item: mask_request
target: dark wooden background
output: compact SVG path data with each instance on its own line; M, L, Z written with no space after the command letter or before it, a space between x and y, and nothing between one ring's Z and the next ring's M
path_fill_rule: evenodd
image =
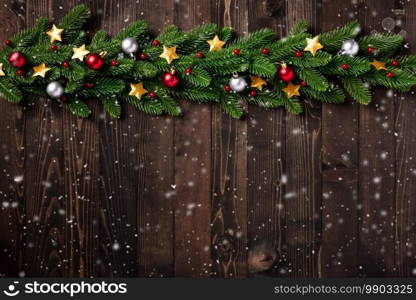
M86 277L90 276L193 277L242 277L265 276L287 277L416 276L416 199L416 96L409 93L395 95L381 89L375 90L373 103L366 108L350 102L343 105L320 105L306 100L306 112L300 116L293 116L279 109L271 110L250 107L247 120L234 120L222 114L217 107L184 103L185 116L181 118L151 117L124 105L124 119L113 121L96 101L89 101L94 116L87 120L77 119L59 107L58 103L45 99L27 100L24 106L0 102L0 276L45 276ZM359 20L365 32L383 31L382 20L389 16L398 22L394 31L404 33L411 46L409 51L415 51L416 29L416 1L378 0L199 0L85 0L0 0L0 41L5 40L16 32L32 25L40 15L57 21L77 3L86 3L94 14L89 26L93 31L103 28L114 34L130 22L140 18L147 20L155 33L172 23L186 30L204 22L214 22L222 26L231 26L241 34L264 27L274 28L279 37L285 35L293 24L302 19L308 19L314 32L332 29L353 19Z

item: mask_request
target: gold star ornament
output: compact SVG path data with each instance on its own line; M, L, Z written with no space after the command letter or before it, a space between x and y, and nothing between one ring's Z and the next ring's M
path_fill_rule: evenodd
M225 42L221 41L218 36L219 35L215 35L214 39L210 40L207 41L210 46L210 50L208 51L217 51L221 49L225 44Z
M73 48L74 55L73 53L72 59L80 59L78 60L82 61L86 55L90 53L85 47L85 44L78 48Z
M47 32L46 32L47 34L50 38L50 42L52 43L56 41L62 41L62 35L63 29L60 29L54 25L53 25L51 29Z
M33 67L34 72L32 76L35 77L35 76L39 76L44 78L46 75L46 73L51 69L47 67L46 66L43 62L43 64Z
M319 36L315 36L314 38L306 38L306 41L307 45L304 49L304 51L308 51L314 56L315 56L317 51L323 48L323 45L319 43Z
M294 96L298 96L300 95L299 91L300 87L300 85L295 85L291 83L289 83L287 87L282 90L287 94L288 98L292 98Z
M251 87L256 88L261 91L262 91L263 87L266 83L266 81L260 77L258 76L250 76L251 80Z
M130 96L134 96L138 99L141 100L141 97L147 93L149 92L143 87L143 83L141 82L136 84L131 83L130 86L131 86L131 90L129 94Z
M167 59L165 60L169 63L167 64L171 64L173 60L178 59L180 58L176 52L176 46L171 47L167 47L165 44L163 47L163 53L159 56L162 58Z
M5 76L5 74L3 70L3 63L0 63L0 77Z
M369 63L374 66L376 70L387 70L387 69L384 62L379 61L375 60L372 61L374 62Z

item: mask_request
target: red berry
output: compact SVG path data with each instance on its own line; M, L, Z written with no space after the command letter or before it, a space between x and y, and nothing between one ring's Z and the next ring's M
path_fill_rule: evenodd
M62 64L62 65L64 68L68 68L70 65L70 63L66 61L65 60Z
M186 75L187 73L188 75L192 73L192 69L190 68L186 68L185 73L186 71Z
M140 59L143 60L147 60L148 59L148 55L145 53L141 53L140 55Z
M257 92L255 90L251 90L250 93L251 96L253 97L257 95Z
M20 76L24 76L25 74L25 72L24 71L19 69L19 70L16 71L16 74Z
M234 55L239 55L241 51L239 50L241 49L236 48L235 50L234 48L234 52L233 50Z
M159 46L160 44L160 42L158 40L154 40L152 43L153 46Z
M396 75L392 72L387 72L386 76L389 78L392 78Z
M298 50L299 51L296 51L294 55L296 56L294 57L301 57L302 56L302 52Z
M231 90L231 89L230 85L225 85L224 89L226 92L230 92Z
M267 48L263 48L261 51L262 54L265 55L269 54L269 49Z
M6 40L5 43L6 46L11 46L12 45L12 41L10 40Z
M111 64L114 68L115 67L119 65L118 61L114 60L111 62Z
M301 81L301 86L305 87L306 85L307 87L307 82L305 81Z
M158 97L157 96L156 93L152 91L152 92L149 93L150 98L154 99Z
M197 58L204 58L204 54L201 52L197 52L196 55Z
M368 47L367 51L372 54L373 52L374 54L375 48L370 46L371 47Z
M86 83L86 85L85 83L86 87L90 89L94 87L94 84L92 83Z
M58 48L57 45L53 44L50 46L50 49L53 51L57 51Z
M398 60L394 59L391 61L391 65L395 67L397 67L399 64Z
M68 100L67 96L64 95L60 97L60 100L63 102L67 102Z
M345 70L349 69L349 65L347 64L343 64L342 67L343 70Z

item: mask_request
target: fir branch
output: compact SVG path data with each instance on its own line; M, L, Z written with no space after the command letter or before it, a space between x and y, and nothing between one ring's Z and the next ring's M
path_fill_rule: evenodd
M129 25L118 34L114 39L116 41L120 42L124 39L128 37L131 37L139 40L139 38L147 32L148 28L148 26L146 22L142 20L141 20L134 22Z
M320 74L317 70L313 69L300 69L298 73L299 76L302 80L306 81L309 86L317 91L324 91L328 89L329 85L329 84L326 78Z
M385 33L377 33L372 35L362 37L359 41L360 48L364 53L368 53L368 47L374 47L377 52L379 56L384 57L393 55L402 44L403 42L403 37L397 34Z
M394 78L388 78L385 74L385 72L379 72L367 74L362 78L371 84L383 86L389 88L400 91L409 91L412 86L416 85L416 77L411 73L404 70L396 69L394 72Z
M302 93L303 93L308 97L312 98L321 102L328 103L340 103L344 101L345 99L345 95L343 91L338 87L334 86L325 91L326 92L317 91L313 89L308 87L304 88L302 88Z
M113 97L103 97L105 98L101 98L104 108L108 114L112 117L119 118L121 115L121 106L117 98Z
M223 112L232 117L232 118L236 118L239 119L244 113L243 107L240 101L234 98L227 95L223 96L220 101L220 106Z
M85 5L81 4L72 9L63 19L59 24L58 27L64 29L64 36L66 32L76 31L81 30L90 15L90 11L89 10Z
M341 47L343 42L349 39L352 39L356 37L360 31L360 27L359 22L353 21L338 29L336 29L320 35L320 42L324 47L325 51L338 51Z
M345 88L352 97L353 99L362 104L368 105L371 101L371 94L369 90L367 85L360 79L355 77L346 77L342 79Z
M168 95L164 93L162 93L158 98L163 108L164 112L172 116L177 116L181 115L182 111L180 107L176 101L171 97Z
M366 58L358 57L353 57L345 55L340 55L338 56L334 56L331 61L320 69L323 74L331 75L350 76L358 76L368 72L371 68L370 62ZM343 66L345 64L349 67L346 69L344 69Z
M295 57L291 58L289 62L294 65L298 67L305 68L311 68L323 66L327 64L331 61L332 57L329 53L325 52L321 51L323 52L319 52L314 56L310 53L306 53L304 54L300 57Z
M160 101L150 100L142 99L144 100L139 100L135 97L131 96L127 96L123 98L125 101L133 106L139 110L152 115L161 115L163 112L163 107Z
M255 57L251 62L249 66L249 72L253 74L265 77L270 77L274 76L276 72L276 68L274 64L269 61L269 59L259 56L261 57Z
M174 97L178 99L185 99L191 101L200 103L213 102L218 102L219 97L219 93L218 93L214 90L211 88L206 89L196 88L186 88L188 89L178 90L170 90L169 93Z
M23 98L23 96L21 92L18 88L17 86L16 86L6 78L1 78L0 81L0 95L10 102L19 103Z
M79 117L85 118L89 116L91 114L91 110L89 108L83 101L76 99L71 99L66 103L63 106L71 111L71 113Z
M302 20L298 22L298 23L293 26L289 34L291 36L296 36L303 33L307 32L308 28L308 24L306 20Z

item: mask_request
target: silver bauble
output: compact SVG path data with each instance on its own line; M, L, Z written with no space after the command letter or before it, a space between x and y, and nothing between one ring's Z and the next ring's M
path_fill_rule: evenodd
M123 38L122 45L122 50L127 54L132 54L136 52L137 52L139 47L137 42L136 39L129 37L124 39Z
M355 56L359 51L359 45L355 40L351 39L344 41L341 48L341 54L349 55L351 56Z
M241 92L245 90L247 86L247 82L244 78L237 75L232 75L234 76L230 79L229 84L232 90L236 92Z
M51 98L56 99L60 98L63 94L64 93L64 89L61 84L55 81L53 81L49 83L46 88L46 92Z

